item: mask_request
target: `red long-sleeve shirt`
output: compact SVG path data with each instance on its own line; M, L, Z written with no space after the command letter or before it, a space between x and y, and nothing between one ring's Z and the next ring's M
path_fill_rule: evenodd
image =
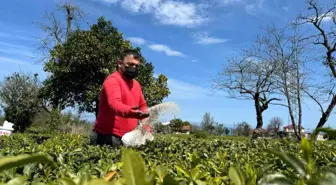
M122 137L126 133L132 131L138 124L138 118L131 109L137 105L142 112L147 112L147 105L143 95L141 86L135 79L129 80L124 79L120 72L117 71L112 74L104 81L100 95L99 105L98 109L98 113L95 124L94 128L98 133L105 134L113 134Z

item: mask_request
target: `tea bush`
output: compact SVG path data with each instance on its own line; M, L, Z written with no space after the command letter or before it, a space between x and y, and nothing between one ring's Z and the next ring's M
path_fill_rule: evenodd
M249 185L258 184L322 184L335 183L336 175L332 170L336 165L336 141L331 141L314 143L305 139L299 144L292 141L275 139L271 140L238 140L219 137L212 137L207 139L190 137L175 137L171 135L157 135L154 141L133 150L121 147L113 148L106 146L92 146L88 144L89 140L88 136L67 134L59 135L38 135L15 134L11 136L0 137L0 182L5 183L34 184L85 184L89 183L96 184L234 184L238 185L243 184Z

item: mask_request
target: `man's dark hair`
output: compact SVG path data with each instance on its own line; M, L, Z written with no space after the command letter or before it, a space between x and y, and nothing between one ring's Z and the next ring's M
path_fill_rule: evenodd
M138 60L142 59L141 58L141 54L136 50L132 49L128 49L123 51L120 59L123 60L126 56L131 55L133 55L134 58ZM118 71L118 65L117 63L116 68Z
M122 54L122 59L121 57L122 61L126 56L131 55L133 55L135 59L140 60L141 56L139 52L137 50L131 49L126 49L128 50L124 50Z

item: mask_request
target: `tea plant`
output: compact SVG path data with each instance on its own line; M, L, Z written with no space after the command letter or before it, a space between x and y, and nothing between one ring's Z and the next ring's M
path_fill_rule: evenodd
M190 137L183 138L179 137L156 136L156 140L136 150L120 147L116 148L93 146L88 145L88 138L78 135L71 135L43 136L15 134L9 137L0 137L0 181L4 184L56 184L73 185L96 184L139 184L143 185L156 184L192 184L196 185L207 184L217 185L221 184L246 185L264 185L268 184L277 185L283 184L298 185L333 184L336 180L336 175L333 169L336 165L335 156L336 146L334 141L320 142L304 139L299 144L284 140L239 140L218 138L204 139L197 139ZM335 134L335 130L321 129L315 132L324 131L330 135Z

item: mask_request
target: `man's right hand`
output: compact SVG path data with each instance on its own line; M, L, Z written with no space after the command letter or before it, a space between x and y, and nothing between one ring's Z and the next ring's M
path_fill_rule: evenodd
M140 119L146 118L150 116L150 114L149 113L145 113L140 111L138 113Z
M139 110L135 107L133 109L132 107L133 111L132 111L135 115L136 113L136 116L140 119L146 118L149 117L150 114L149 113L145 113Z

